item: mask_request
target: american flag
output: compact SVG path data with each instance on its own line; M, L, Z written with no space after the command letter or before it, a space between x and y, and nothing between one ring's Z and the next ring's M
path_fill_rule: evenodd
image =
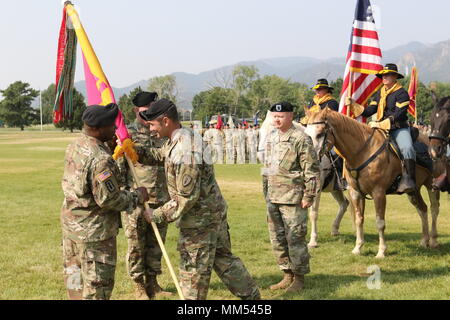
M369 0L357 0L355 15L351 36L350 45L347 57L340 103L339 110L342 113L347 114L347 108L344 103L347 96L350 96L360 105L366 106L369 98L379 89L383 81L374 75L383 68L382 63L382 55L379 43L379 40L371 5Z

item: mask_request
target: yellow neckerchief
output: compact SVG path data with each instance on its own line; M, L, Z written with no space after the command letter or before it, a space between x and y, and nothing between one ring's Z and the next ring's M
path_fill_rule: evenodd
M384 111L386 106L387 96L392 93L402 88L402 87L397 81L396 84L393 86L388 90L387 91L386 86L383 86L380 90L380 99L378 104L377 115L377 121L380 121L383 117Z
M316 104L309 108L310 113L311 112L319 112L321 109L320 105L324 103L334 99L334 97L329 93L327 93L327 94L323 96L320 99L318 95L315 95L313 98L313 102Z

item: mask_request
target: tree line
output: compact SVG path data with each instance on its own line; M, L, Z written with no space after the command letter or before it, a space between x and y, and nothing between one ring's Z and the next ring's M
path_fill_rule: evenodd
M237 65L230 74L217 72L214 83L209 84L209 88L195 95L192 100L192 109L193 119L202 121L214 115L221 114L232 114L238 117L252 117L258 110L263 117L272 104L281 101L287 101L294 105L295 111L298 117L304 116L304 108L312 99L315 93L311 89L312 84L308 85L300 83L274 75L260 75L258 69L254 66ZM27 126L40 124L40 115L39 108L33 108L32 104L40 92L32 88L28 83L16 81L0 92L3 97L0 103L0 126L17 127L22 130ZM433 104L431 93L431 88L437 93L438 97L450 96L450 84L435 82L427 86L423 83L419 82L416 104L418 109L418 122L428 123ZM166 98L179 103L179 87L173 74L150 79L145 90L158 92L159 98ZM62 121L55 126L67 130L81 129L82 125L81 116L86 107L86 101L82 94L74 88L73 99L73 107L74 111L72 119ZM42 102L42 119L44 124L51 124L53 120L53 108L56 90L52 83L48 88L41 92ZM138 87L119 98L118 103L127 122L131 122L135 118L132 99L142 89ZM343 82L341 78L329 83L334 89L333 95L338 101ZM409 76L399 81L407 90L409 83Z

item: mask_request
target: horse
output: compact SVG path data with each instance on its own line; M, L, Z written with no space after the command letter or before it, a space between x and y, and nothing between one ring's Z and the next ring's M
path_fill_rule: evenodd
M442 187L445 183L445 176L447 176L447 183L450 187L450 158L447 159L446 154L447 148L449 148L450 138L450 96L439 100L436 95L432 92L433 99L435 102L435 106L432 111L430 119L431 123L431 133L429 137L430 142L429 147L429 153L435 165L434 175L437 179L436 184L436 188ZM439 177L440 172L436 171L439 165L444 168L444 173ZM450 192L450 189L446 190Z
M332 224L331 233L332 236L339 236L339 229L341 221L350 203L348 199L345 196L343 191L339 189L335 189L334 187L336 179L338 179L336 170L333 166L333 159L326 155L321 155L318 153L320 160L320 184L321 182L320 190L317 194L311 207L309 212L309 216L311 223L311 229L310 240L308 244L308 248L315 248L319 246L317 241L318 239L318 231L317 224L319 213L319 206L322 192L330 193L338 204L338 210Z
M309 216L311 223L311 237L307 247L314 248L319 246L317 241L318 237L317 225L318 215L321 193L324 192L330 192L333 197L338 203L338 210L331 228L331 236L339 236L339 229L341 221L349 205L349 200L344 196L344 192L340 190L334 190L333 186L335 177L328 183L328 187L324 190L321 189L316 196L309 212ZM273 122L270 111L268 111L265 119L261 126L259 135L260 137L258 148L258 158L261 163L264 163L265 154L266 138L270 131L274 128L271 124ZM330 172L331 163L329 163L328 159L325 155L321 158L320 173L322 186L327 177L334 174L334 172ZM293 125L298 129L306 133L304 128L300 123L293 122Z
M384 234L385 228L386 194L394 190L393 186L402 173L402 162L389 146L388 140L382 130L373 128L332 110L326 108L321 111L310 115L306 130L311 137L316 150L330 149L334 146L337 151L345 160L344 172L349 188L350 200L354 210L354 221L356 229L356 244L351 253L357 255L361 254L361 249L364 243L363 225L364 221L365 201L369 194L374 201L376 214L376 224L379 236L379 244L376 258L384 258L387 248ZM432 174L425 167L417 166L416 171L416 190L408 195L409 200L417 210L422 222L422 247L438 247L437 220L439 209L439 193L432 190ZM430 237L427 210L427 206L420 193L421 186L426 186L431 204L432 222L431 235Z

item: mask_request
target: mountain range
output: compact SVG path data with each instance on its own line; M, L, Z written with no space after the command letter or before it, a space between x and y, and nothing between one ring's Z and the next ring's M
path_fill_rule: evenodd
M345 58L332 58L323 60L309 57L282 57L280 58L271 58L252 61L244 61L231 65L221 67L196 74L181 72L172 73L176 78L179 89L179 106L184 109L191 109L191 101L196 94L213 86L219 85L218 78L229 78L232 70L237 65L252 65L258 68L260 75L276 75L297 82L313 85L317 79L326 77L331 81L343 76L345 65ZM418 42L411 42L383 52L383 63L397 63L401 72L407 75L414 63L419 70L419 80L427 84L432 81L450 82L450 40L428 45ZM148 80L142 80L124 88L113 88L115 95L117 99L139 86L145 90ZM85 95L85 88L84 81L75 82L75 88Z

